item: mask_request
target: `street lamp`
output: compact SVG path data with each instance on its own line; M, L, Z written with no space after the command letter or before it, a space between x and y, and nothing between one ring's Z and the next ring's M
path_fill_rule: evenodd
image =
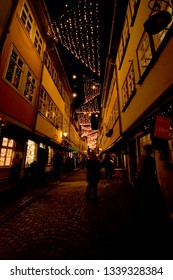
M144 29L145 29L147 33L153 35L158 33L167 27L168 25L172 20L172 13L171 15L168 11L164 10L161 9L163 3L167 4L171 9L173 13L173 0L171 0L171 5L169 0L168 1L164 0L151 0L148 2L148 6L149 8L152 12L149 18L145 21L144 25ZM152 6L152 2L154 2L153 4Z

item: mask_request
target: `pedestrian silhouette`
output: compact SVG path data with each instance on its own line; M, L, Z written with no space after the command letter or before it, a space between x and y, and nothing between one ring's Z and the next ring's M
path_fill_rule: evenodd
M161 233L161 227L167 223L168 213L168 211L166 203L161 189L157 178L156 170L156 166L154 157L152 155L152 146L148 144L144 146L145 155L141 157L141 159L138 167L137 184L136 183L137 190L139 197L140 203L142 207L143 213L149 227L154 229L155 230L159 227Z
M86 191L86 197L89 199L92 192L93 196L94 201L97 201L97 193L98 183L100 179L100 162L97 157L95 153L92 151L90 155L90 157L87 161L87 166L86 164L87 170L87 179L88 185Z
M113 175L114 163L114 161L112 157L111 153L107 153L109 154L106 154L104 159L103 161L103 165L105 169L105 180L109 179L107 178L112 179Z
M63 160L63 158L59 150L54 154L52 161L53 161L53 168L54 178L57 179L59 175L60 176L62 174Z
M22 158L20 154L21 153L18 153L16 152L15 156L12 161L12 166L10 172L10 176L11 180L16 186L17 187L19 186L20 182L20 175L22 164Z

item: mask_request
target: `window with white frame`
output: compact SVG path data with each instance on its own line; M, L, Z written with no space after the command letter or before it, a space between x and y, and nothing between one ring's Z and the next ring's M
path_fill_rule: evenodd
M54 103L53 106L53 123L56 128L58 125L58 110L56 105Z
M42 87L41 90L40 94L39 107L39 111L45 116L46 116L47 106L47 100L48 96L46 92Z
M33 22L33 18L30 11L28 4L25 2L22 9L21 16L21 20L23 24L24 25L26 30L28 33L29 35L31 32Z
M149 38L148 34L145 32L144 32L137 49L137 56L139 68L140 74L141 77L142 75L146 69L150 62L152 58L152 53Z
M14 152L14 148L15 144L14 140L4 137L2 140L2 145L0 151L0 166L3 167L12 165L12 160Z
M31 40L33 43L39 55L43 54L42 53L43 45L43 40L37 26L36 21L35 21L28 3L29 2L25 1L22 7L20 17L21 21L25 28L25 29L29 35Z
M40 34L38 30L36 30L34 42L34 45L37 50L40 55L41 53L43 43L43 41Z
M129 38L130 35L129 30L128 18L126 16L124 23L123 30L121 36L120 42L118 50L119 68L120 69L125 53Z
M35 88L36 84L36 80L35 78L29 70L27 73L26 84L25 82L24 92L24 96L32 103L34 96Z
M63 119L63 115L62 113L54 102L44 88L42 87L40 95L39 106L39 112L43 114L44 118L45 117L56 127L58 126L61 130L62 128Z
M62 97L63 97L63 87L59 76L56 70L55 66L48 53L46 51L45 56L45 65L48 71L51 76L53 81L59 92Z
M51 68L51 60L47 52L45 54L45 65L47 69L49 72L50 74Z
M110 117L109 122L107 126L107 129L112 129L116 122L119 116L118 103L118 99L116 99L116 100L113 107Z
M6 68L3 76L6 82L10 83L18 92L30 102L32 103L33 102L36 90L36 85L37 81L35 77L32 73L28 66L18 52L14 46L12 46L11 51L9 56L9 60L7 64L7 68Z
M128 73L127 78L128 88L129 96L131 96L131 95L135 90L136 88L135 75L133 63L132 63Z
M127 75L124 82L122 89L122 102L123 108L125 107L131 96L132 96L136 89L135 75L134 70L133 62L132 62Z
M123 108L125 106L128 100L128 89L127 80L125 80L125 81L122 88L122 102Z
M53 121L53 102L51 98L49 96L48 100L47 113L47 117L52 123Z
M21 85L22 76L24 69L24 63L19 55L16 50L12 49L9 61L8 66L5 77L6 80L10 83L17 89L19 89L20 83Z
M56 79L57 75L56 70L52 62L52 68L51 75L52 79L55 83L56 85Z

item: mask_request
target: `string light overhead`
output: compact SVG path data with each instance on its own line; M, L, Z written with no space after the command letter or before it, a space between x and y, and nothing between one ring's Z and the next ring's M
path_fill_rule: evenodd
M95 80L91 79L85 75L83 75L84 88L85 102L88 102L93 99L100 94L101 86L99 83L94 82L94 81Z
M100 113L99 107L98 106L98 102L97 98L95 99L90 101L86 103L82 106L80 108L76 109L76 113L89 113L87 114L92 113Z
M48 35L53 38L56 43L58 42L69 51L77 59L87 68L92 72L92 76L99 77L100 75L100 33L99 10L99 1L97 0L94 1L90 0L84 0L80 1L76 1L77 3L75 7L69 8L68 4L65 5L66 9L66 13L62 14L58 21L54 21L54 23L49 27L48 31ZM86 136L87 140L88 146L93 148L96 147L97 132L93 137L93 135L97 130L92 130L91 125L91 119L93 114L97 114L97 117L100 112L97 98L100 94L101 89L101 85L92 79L85 75L83 75L84 93L85 98L84 105L77 109L75 111L77 115L79 124L81 127L81 137ZM75 80L78 77L74 74L71 78ZM76 92L73 92L74 99L77 95Z
M99 7L98 0L94 1L88 0L78 1L78 3L76 6L68 10L60 18L58 22L54 21L55 30L56 32L56 36L62 45L68 50L88 68L94 73L100 76L100 46L99 23Z

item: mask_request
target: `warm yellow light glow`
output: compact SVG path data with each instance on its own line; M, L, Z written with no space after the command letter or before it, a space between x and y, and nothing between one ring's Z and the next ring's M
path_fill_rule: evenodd
M77 93L74 92L72 96L75 98L77 97Z
M94 85L92 85L92 89L95 90L96 88L96 86Z
M72 74L72 78L75 79L78 77L74 74L73 76Z
M67 132L63 132L64 137L67 137Z

